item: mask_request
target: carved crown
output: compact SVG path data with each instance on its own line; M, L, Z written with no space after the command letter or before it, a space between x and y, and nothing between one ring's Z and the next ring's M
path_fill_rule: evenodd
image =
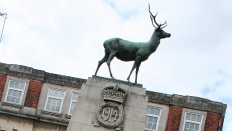
M123 104L126 98L126 92L122 89L117 86L119 85L117 85L114 87L112 86L104 88L102 94L104 102L105 101L112 101L116 102L121 103Z

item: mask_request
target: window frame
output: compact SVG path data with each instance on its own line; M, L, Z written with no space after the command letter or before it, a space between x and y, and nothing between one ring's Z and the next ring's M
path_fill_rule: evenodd
M76 104L75 105L76 107L77 101L79 96L79 92L72 92L72 94L69 107L68 114L68 115L72 116L71 112L70 114L71 108L71 106L74 101ZM77 100L74 100L72 99L74 94L77 94L78 95ZM74 109L75 109L75 108L74 107ZM73 113L73 112L72 111L72 113Z
M45 102L44 111L55 113L61 113L63 106L64 101L65 99L66 91L58 88L55 88L49 87L47 94L46 101ZM53 99L61 99L61 103L60 108L58 112L57 111L49 110L46 109L47 105L47 104L49 97ZM63 91L64 93L64 94L63 98L53 96L49 96L49 94L50 90Z
M197 124L199 124L199 131L201 131L201 129L203 121L203 116L204 118L203 114L198 113L194 112L186 111L184 117L184 122L182 126L182 131L184 131L185 127L185 125L187 122ZM197 115L201 115L201 122L191 121L193 120L187 120L186 118L188 113L190 113L192 115L193 114Z
M179 131L184 131L185 121L187 112L188 113L197 114L202 115L201 124L199 128L200 130L198 131L204 131L205 124L206 120L207 112L205 111L191 109L187 108L183 108L181 118L179 129Z
M156 130L146 128L146 126L147 120L145 123L145 131L158 131L160 119L162 114L162 108L160 107L149 105L148 104L147 108L150 107L160 109L160 111L159 116L152 114L148 114L146 111L146 119L147 117L148 116L155 117L159 118L157 120L156 126Z
M4 102L17 105L22 105L23 102L22 102L24 98L24 93L26 92L27 82L20 80L13 79L9 79L7 85L7 90L5 96ZM8 94L10 89L14 90L15 92L15 90L18 91L22 91L20 98L20 99L19 103L11 102L12 101L7 101ZM24 83L24 85L23 89L19 89L11 87L10 88L10 83L11 81L20 82L20 83Z

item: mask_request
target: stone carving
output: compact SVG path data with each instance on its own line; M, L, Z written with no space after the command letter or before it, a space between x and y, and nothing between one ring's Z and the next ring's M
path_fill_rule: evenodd
M102 92L102 97L103 101L99 104L98 108L96 111L96 117L97 123L94 123L95 127L96 126L100 125L104 127L113 129L113 128L118 131L122 130L123 128L123 123L125 114L124 111L124 103L126 99L127 94L126 93L123 89L119 88L117 84L116 86L112 86L104 88Z
M135 79L135 83L137 83L137 77L139 69L140 66L143 61L147 60L150 55L154 52L155 52L159 45L161 39L166 38L171 36L171 34L164 31L163 28L167 26L167 23L162 24L158 24L155 19L157 14L155 16L151 13L150 8L150 4L149 6L149 11L152 24L155 28L154 32L148 42L133 42L121 39L122 38L114 38L106 40L103 45L104 45L105 51L105 56L99 61L95 74L96 75L101 65L105 62L107 63L110 74L111 77L114 78L111 71L110 64L113 58L116 57L121 60L124 61L134 61L133 67L132 68L127 79L129 81L131 75L135 68L136 68Z

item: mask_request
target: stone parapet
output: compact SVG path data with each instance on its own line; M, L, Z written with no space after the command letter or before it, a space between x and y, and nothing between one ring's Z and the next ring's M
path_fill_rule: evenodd
M216 113L218 113L224 116L226 111L227 105L222 103L213 101L203 98L191 96L185 96L174 94L173 95L160 93L156 92L148 91L146 93L148 97L148 102L157 103L161 104L177 106L185 108L187 108L204 111Z
M25 66L20 65L10 64L0 63L0 74L12 76L23 78L32 79L30 80L35 80L43 82L65 86L77 88L81 88L81 85L84 83L86 83L86 80L84 79L76 78L68 76L61 75L49 73L42 70L33 69L33 68Z

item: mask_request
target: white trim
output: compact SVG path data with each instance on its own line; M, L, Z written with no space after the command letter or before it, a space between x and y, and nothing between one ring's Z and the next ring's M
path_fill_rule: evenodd
M72 95L70 103L69 108L68 115L73 115L69 112L71 111L71 106L73 102L76 102L77 104L77 100L79 96L79 92L72 92ZM73 99L73 94L77 94L78 96L76 100L73 100L72 97Z
M24 94L26 86L26 82L18 80L9 80L7 88L7 90L5 98L5 102L10 103L21 105L22 103L22 101ZM10 89L18 91L19 91L23 92L21 94L19 103L11 102L12 101L7 101L8 93ZM24 83L24 85L23 89L19 89L10 87L10 82L13 82L11 81L22 83Z
M154 130L146 128L146 122L145 125L145 130L152 131L158 131L160 119L162 112L162 108L154 106L148 105L147 108L150 107L158 109L160 109L159 117L158 115L150 114L146 113L146 117L147 116L157 117L158 118L157 121L156 126L156 130Z
M201 114L193 112L186 111L184 115L184 122L182 126L183 126L182 129L182 131L184 131L185 125L187 122L197 124L199 124L199 131L201 131L201 129L203 118L204 116ZM192 114L190 115L195 114L196 116L199 115L201 116L201 122L194 121L190 120L186 120L186 117L188 113ZM196 117L196 119L197 119L197 118Z
M44 110L50 112L61 113L61 108L62 110L64 100L66 93L66 91L61 89L55 88L49 88L47 94L46 102L45 103ZM57 111L49 110L46 109L48 100L49 97L55 99L60 99L61 101L61 103L60 108L58 112ZM63 98L59 97L51 96L49 96L50 89L51 90L61 91L65 93L64 94Z

